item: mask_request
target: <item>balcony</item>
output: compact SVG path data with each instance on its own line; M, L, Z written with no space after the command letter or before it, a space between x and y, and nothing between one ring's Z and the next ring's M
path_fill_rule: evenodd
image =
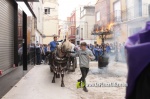
M127 9L123 11L122 12L122 21L130 21L138 19L138 20L141 19L148 18L149 17L150 9L149 8L149 4L144 4L140 7L138 7L134 6Z
M111 23L117 23L121 22L121 11L115 11L111 13L109 13L107 19L108 17L107 21L108 19L108 24Z
M138 19L149 18L150 12L150 8L149 4L144 4L140 7L135 7L137 6L133 7L135 6L129 8L122 11L117 10L113 12L108 14L107 18L108 22L109 25L109 23L113 23L117 24L118 23L131 21L136 19L140 20Z

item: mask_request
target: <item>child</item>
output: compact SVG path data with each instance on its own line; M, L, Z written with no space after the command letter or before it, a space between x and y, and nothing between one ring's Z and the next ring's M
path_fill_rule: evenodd
M85 92L89 92L88 91L86 87L86 83L85 79L88 73L89 69L89 62L90 60L94 60L95 58L95 57L92 52L92 51L87 48L87 44L84 42L83 41L80 45L80 49L76 54L76 56L79 56L79 63L82 76L78 81L77 84L77 88L79 88L83 87L83 89Z

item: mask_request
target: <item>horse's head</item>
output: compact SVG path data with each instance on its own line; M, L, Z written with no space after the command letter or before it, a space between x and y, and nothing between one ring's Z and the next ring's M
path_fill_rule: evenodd
M58 52L57 52L60 58L61 57L62 57L66 55L67 57L70 53L69 52L71 51L72 47L70 42L68 42L70 41L66 39L59 45L58 46L57 50L58 48Z

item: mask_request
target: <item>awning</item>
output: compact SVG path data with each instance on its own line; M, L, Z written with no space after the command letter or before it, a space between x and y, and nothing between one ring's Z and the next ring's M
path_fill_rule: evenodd
M28 3L28 2L32 2L30 1L34 2L38 2L40 0L16 0L16 2L21 2L25 3L25 4L27 7L29 11L30 11L34 18L36 18L36 16ZM27 12L25 11L24 11L25 13ZM24 9L23 8L23 10L24 10Z

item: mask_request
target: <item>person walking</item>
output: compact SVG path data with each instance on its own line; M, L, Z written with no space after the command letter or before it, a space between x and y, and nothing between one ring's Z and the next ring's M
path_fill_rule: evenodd
M30 58L31 64L35 64L35 44L31 43L30 46L29 52L30 54Z
M41 64L41 51L39 43L37 43L36 46L36 61L37 59L36 64L39 65Z
M119 46L121 46L120 49L121 59L123 63L125 60L125 48L124 43L121 45Z
M45 52L44 58L45 56L44 60L44 64L47 64L48 60L49 57L48 57L50 50L50 49L49 45L46 45L45 43L44 48L44 54Z
M93 52L94 47L91 43L89 46L89 49Z
M98 44L97 44L94 49L95 59L97 61L98 61L99 53L99 48Z
M88 49L87 46L86 42L82 42L80 45L81 50L78 51L75 55L75 56L79 56L79 64L82 76L81 77L77 82L77 88L81 88L82 87L85 92L88 92L88 89L86 87L86 80L85 80L89 71L89 64L90 60L94 60L95 57L94 56L91 50Z
M45 60L45 56L44 45L41 45L41 61L43 64Z
M111 50L109 43L107 43L106 46L106 53L109 54Z
M22 44L19 44L18 54L19 56L19 65L22 65L23 62L22 57L23 53L23 49Z

